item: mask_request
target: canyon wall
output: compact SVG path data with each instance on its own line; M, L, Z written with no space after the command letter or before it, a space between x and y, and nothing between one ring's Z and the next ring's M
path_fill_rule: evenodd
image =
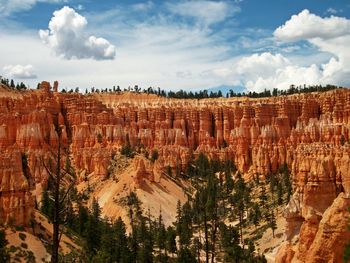
M106 177L112 154L127 144L150 151L157 149L159 156L155 163L157 168L169 166L175 170L184 169L193 155L204 152L213 158L231 159L248 180L253 175L265 175L278 169L285 162L292 172L294 194L285 211L287 223L287 241L280 250L278 257L280 261L322 262L319 257L325 257L327 262L338 260L345 243L350 237L345 226L349 217L346 208L349 204L350 190L350 91L344 88L323 93L312 93L257 99L242 98L187 100L160 98L154 95L125 93L84 95L73 93L69 94L57 93L57 83L53 93L48 83L42 83L41 89L22 92L3 92L0 99L0 222L13 218L19 223L28 224L31 212L40 193L47 181L47 174L42 163L49 158L50 150L57 148L58 140L57 129L62 129L62 142L81 180L88 175ZM334 249L326 256L319 254L322 246L337 246L338 250ZM303 256L307 250L309 256L307 260Z

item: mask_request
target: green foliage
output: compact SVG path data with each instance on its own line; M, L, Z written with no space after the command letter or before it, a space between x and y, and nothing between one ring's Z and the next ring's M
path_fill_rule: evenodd
M319 92L323 92L339 88L333 85L325 85L327 86L315 85L311 86L301 85L297 86L292 84L289 88L285 87L287 89L280 90L276 88L271 91L266 89L261 92L235 93L232 89L226 94L223 94L221 90L217 91L213 91L203 90L194 92L190 91L180 90L175 92L171 91L166 92L166 91L159 88L148 87L143 89L137 85L133 87L124 88L124 92L129 92L151 94L155 94L159 96L171 98L186 99L197 99L216 98L220 98L225 95L226 98L233 97L240 97L245 96L253 98L257 98L288 95L299 93ZM119 93L122 91L120 87L115 88L115 84L112 89L105 88L100 91L99 89L91 88L91 92L102 93Z
M345 263L350 262L350 240L346 245L344 249L343 262ZM348 229L349 231L350 229L350 224L349 222ZM350 206L348 209L350 213Z
M134 157L135 153L134 149L133 148L130 143L129 135L127 133L126 137L126 141L124 145L122 147L120 151L121 154L127 157L132 158Z
M29 246L25 243L21 243L20 246L25 249L29 248L27 247Z
M239 244L239 240L240 240L239 234L236 228L232 226L227 226L223 223L221 223L220 226L221 240L221 244L223 248L224 252L224 262L240 262L240 260L243 256L243 250Z
M276 219L275 218L273 210L271 210L271 211L267 213L267 217L268 225L271 229L273 233L273 237L275 237L274 231L277 229Z
M83 196L76 194L76 209L66 206L72 216L66 218L69 229L81 237L83 250L82 257L84 262L118 262L122 263L145 262L197 262L204 250L207 262L264 262L264 258L254 253L254 244L251 240L244 245L242 233L244 227L248 224L260 225L263 213L268 220L266 224L261 227L270 227L274 230L275 224L273 215L268 208L271 205L263 183L258 205L256 189L252 189L253 185L246 183L231 161L226 161L210 160L203 154L199 154L197 159L192 159L190 167L184 172L191 180L194 189L193 193L183 205L178 201L176 221L173 226L165 227L161 211L158 218L153 220L149 215L145 216L142 211L140 201L135 192L131 192L122 202L127 207L130 224L130 233L126 234L126 227L120 217L114 223L101 218L101 210L97 200L93 199L89 210L81 203ZM281 167L281 174L275 176L274 193L278 195L280 186L282 186L284 202L286 185L289 180L289 173L287 172L288 177L284 178L282 172L287 169ZM43 193L42 210L49 211L50 203ZM239 224L235 226L226 225L227 220L238 220ZM254 190L255 196L251 195Z
M103 136L99 133L97 135L97 142L101 144L102 144L103 140Z
M158 152L155 148L152 152L151 157L151 161L154 162L158 159Z
M197 262L195 256L190 249L186 247L181 247L178 253L178 257L176 262L181 263L193 263Z
M7 250L6 246L8 243L8 241L6 239L6 235L4 230L0 230L0 262L9 262L10 257L9 256L8 250Z
M176 242L176 232L174 228L170 226L169 226L166 231L166 248L169 253L175 253L177 251Z
M47 216L51 221L53 217L53 210L54 204L52 199L50 198L48 190L45 188L42 194L41 207L41 212Z
M346 140L345 139L344 135L342 134L340 138L340 144L343 146L344 145Z
M343 262L346 263L350 261L350 242L345 246L343 258Z
M261 212L258 204L256 203L254 203L252 207L250 214L249 212L250 217L250 221L255 225L256 228L258 226L261 219Z
M19 233L19 238L23 241L26 239L26 235L23 233Z

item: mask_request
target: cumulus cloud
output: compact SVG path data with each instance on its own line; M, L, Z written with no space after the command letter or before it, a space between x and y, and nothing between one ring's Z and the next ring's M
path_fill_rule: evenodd
M86 18L77 13L75 10L66 6L61 9L54 12L49 24L49 30L40 30L39 35L43 43L50 47L57 55L67 59L78 59L91 58L98 60L114 59L116 53L115 46L111 44L108 40L91 35L89 36L86 31L87 23Z
M349 50L350 44L350 20L345 18L332 16L324 18L311 13L307 10L304 10L298 14L293 16L274 31L275 38L280 41L289 42L304 40L309 42L321 51L329 53L332 56L328 62L319 65L313 64L309 66L301 66L292 63L286 58L279 54L275 55L268 53L259 55L255 54L249 57L241 59L238 63L237 73L241 75L245 72L250 72L248 81L243 80L248 90L255 91L260 91L273 88L286 89L292 84L299 85L330 84L341 85L345 86L350 84L349 80L350 76L350 54Z
M37 78L36 74L34 72L34 68L32 65L28 64L29 65L8 65L3 67L3 72L4 70L5 75L11 78L18 79L33 79Z
M240 7L231 5L229 3L222 1L216 2L218 1L211 1L201 0L199 1L186 1L170 4L168 6L169 11L180 16L191 17L195 19L199 22L208 25L223 21L234 13L240 12Z
M0 12L4 15L8 15L12 13L31 9L35 4L40 2L43 3L58 3L67 2L67 0L0 0Z
M289 60L280 54L274 55L268 52L265 52L261 54L254 54L248 57L244 57L238 61L236 69L238 74L243 75L250 77L258 76L263 77L269 76L275 72L278 69L290 64Z
M320 38L325 39L329 39L345 35L346 34L350 34L350 20L346 19L347 18L333 16L326 18L322 18L316 15L309 12L309 10L305 9L297 15L293 15L285 24L277 28L274 33L274 36L281 40L288 41L293 41L307 39Z
M290 65L280 69L277 69L271 76L263 78L259 76L256 80L250 80L245 83L246 88L251 91L255 91L260 92L265 89L270 90L276 88L282 90L289 88L291 84L300 85L310 85L319 84L322 73L318 67L314 64L309 67L300 67L296 65Z

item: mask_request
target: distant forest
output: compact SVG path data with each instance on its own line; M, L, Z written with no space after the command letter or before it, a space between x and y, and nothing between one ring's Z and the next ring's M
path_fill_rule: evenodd
M118 86L112 86L114 88L96 89L92 86L91 90L85 89L85 94L96 93L112 93L130 92L137 93L152 94L167 98L188 99L195 99L218 98L227 97L225 98L238 97L261 98L270 97L274 97L284 95L290 95L299 93L322 92L333 90L338 88L342 88L335 85L304 85L306 84L297 86L292 84L288 89L284 90L280 90L276 88L272 90L265 90L261 92L234 92L232 89L224 95L221 90L217 91L213 91L203 90L194 92L190 91L181 90L177 91L166 91L158 87L158 88L149 87L143 89L137 85L130 87L122 89ZM12 89L20 91L28 89L28 87L22 82L15 84L14 80L4 79L6 78L1 78L1 83L7 86ZM67 90L62 88L62 93L82 93L78 86L74 89ZM37 88L38 90L40 87L40 83L38 83Z

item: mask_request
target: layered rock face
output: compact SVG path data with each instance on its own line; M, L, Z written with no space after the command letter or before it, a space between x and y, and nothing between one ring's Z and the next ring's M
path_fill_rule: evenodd
M60 108L60 104L57 97L54 97L44 84L43 89L36 91L30 91L22 95L8 96L0 98L0 199L0 221L3 222L13 221L18 224L28 224L32 210L34 206L34 196L30 193L39 185L47 180L47 175L42 164L43 160L47 158L49 150L57 146L58 139L55 127L58 123Z
M283 258L284 262L294 260L312 262L312 257L306 261L302 256L309 250L314 252L316 263L320 243L330 232L334 240L327 244L339 246L339 251L335 250L333 259L339 256L342 245L334 238L344 239L343 234L338 226L345 225L348 215L345 208L350 194L349 156L350 152L350 91L345 89L321 93L314 93L259 99L238 98L222 99L182 100L160 98L154 95L124 93L120 94L96 94L83 96L79 94L64 94L56 92L58 84L54 84L54 93L48 83L43 83L42 89L12 95L0 96L0 184L1 220L8 220L9 214L16 213L23 215L20 221L27 222L33 202L30 192L37 193L46 183L47 175L42 163L48 157L50 149L57 147L58 139L56 131L59 126L62 130L62 143L68 147L72 163L81 176L92 174L103 177L107 176L111 156L125 144L151 152L156 148L159 156L154 164L153 173L146 174L144 164L140 161L135 178L135 186L142 184L142 178L150 178L156 181L165 167L169 166L174 172L184 170L193 156L203 152L212 158L231 159L247 177L258 174L265 175L278 169L285 162L291 170L295 194L287 208L285 214L287 221L287 237L289 241L280 252L279 258ZM27 154L27 168L18 165L24 152ZM292 242L294 236L301 234L298 242ZM8 161L8 156L16 155Z

